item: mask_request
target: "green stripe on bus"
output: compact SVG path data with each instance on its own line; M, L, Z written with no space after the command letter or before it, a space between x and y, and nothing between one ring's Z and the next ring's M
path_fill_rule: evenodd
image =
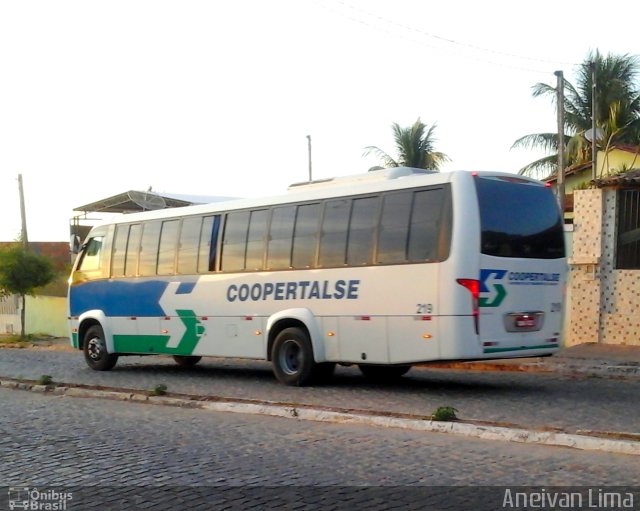
M483 353L493 353L515 351L532 350L539 349L543 349L554 348L558 347L558 343L549 344L532 346L528 347L499 348L489 348L483 349Z
M168 335L113 335L115 353L174 353L177 348L168 348L166 345L170 338ZM184 353L175 353L179 355Z
M185 331L176 348L166 346L172 337L168 335L131 335L113 334L115 353L156 353L176 355L191 355L198 343L205 329L193 311L189 310L176 310L177 313L185 327Z

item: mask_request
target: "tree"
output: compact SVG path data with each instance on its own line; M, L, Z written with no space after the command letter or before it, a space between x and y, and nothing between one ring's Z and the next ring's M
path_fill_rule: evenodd
M365 148L364 157L373 154L378 157L384 168L404 166L426 169L438 170L442 164L450 160L446 154L434 150L435 142L434 132L436 127L435 123L429 128L419 118L412 126L404 128L394 122L392 126L398 157L395 159L386 152L375 146L369 146Z
M0 294L4 295L17 294L22 298L21 317L21 338L25 339L25 325L26 295L33 295L35 289L50 283L54 279L55 275L52 263L48 258L34 254L19 246L11 246L11 247L0 250Z
M604 57L598 51L589 54L577 71L576 86L565 80L564 108L565 112L565 129L564 138L567 166L591 161L591 143L584 136L585 132L591 128L593 83L592 78L592 64L595 64L596 87L596 110L597 128L602 129L603 136L596 141L600 149L616 144L640 144L640 91L636 79L640 72L640 61L637 56L608 54ZM530 163L519 170L520 174L532 175L553 174L557 173L557 157L558 145L557 133L542 133L523 136L514 142L511 148L538 148L548 152L555 153ZM548 96L555 102L557 96L556 88L544 83L537 83L533 88L533 97Z

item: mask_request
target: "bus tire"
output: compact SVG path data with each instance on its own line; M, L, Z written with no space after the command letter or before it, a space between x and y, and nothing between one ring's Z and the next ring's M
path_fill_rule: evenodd
M312 346L308 334L302 329L295 327L291 327L283 330L276 336L271 352L273 367L273 371L278 381L287 385L294 386L305 386L312 382L314 374L315 365Z
M196 365L202 358L201 356L192 356L174 355L173 358L177 365L181 367L192 367Z
M112 369L116 364L118 359L118 355L108 353L103 330L100 325L92 325L86 332L84 336L83 349L86 363L91 369L99 371L107 371Z
M363 375L367 378L378 381L383 381L396 379L401 377L407 373L411 369L412 365L370 365L360 364L359 368Z

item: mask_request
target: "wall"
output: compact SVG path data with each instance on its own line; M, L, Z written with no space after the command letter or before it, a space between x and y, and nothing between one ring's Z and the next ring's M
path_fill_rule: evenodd
M13 295L9 296L0 296L0 335L5 334L20 334L20 329L19 300L17 296Z
M569 312L569 321L566 346L587 342L634 345L640 345L640 316L637 312L640 307L640 270L615 270L616 191L612 189L594 189L592 190L576 191L574 199L574 226L573 255L569 260L571 272L571 301Z
M26 305L26 334L44 334L56 337L66 337L69 335L67 319L67 299L62 297L40 296L33 297L27 296Z
M55 337L68 337L67 308L66 298L62 297L39 296L35 297L26 296L26 334L43 334ZM20 314L20 298L16 295L0 298L0 334L8 334L19 335L21 331Z
M624 168L628 169L640 166L640 155L633 151L616 149L614 148L605 153L604 151L598 151L597 158L597 171L598 177L604 177L611 174L615 174L619 172Z

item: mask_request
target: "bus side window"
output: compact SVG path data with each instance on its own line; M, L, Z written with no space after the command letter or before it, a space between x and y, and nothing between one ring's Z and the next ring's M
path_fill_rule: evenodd
M140 238L142 230L142 225L140 224L130 225L126 250L124 273L125 276L136 276L138 273L139 253L140 247Z
M373 248L375 237L375 231L378 220L378 213L379 197L366 197L353 200L352 212L349 224L349 230L347 250L347 264L355 266L370 264L372 263Z
M378 249L376 263L385 264L403 263L407 261L407 244L412 201L412 192L401 192L399 193L391 193L384 196L379 231Z
M445 194L442 188L425 190L415 192L414 196L410 228L408 251L408 259L413 262L422 261L435 261L438 257L438 248L439 230L440 226Z
M161 225L160 221L145 223L140 243L140 250L138 274L142 276L152 276L156 274L157 263L158 259L158 253ZM129 271L127 268L127 275L129 275Z
M83 272L99 270L101 265L101 259L104 236L97 236L89 240L83 252L82 258L78 266L78 270Z
M188 217L183 219L180 232L178 249L177 274L192 274L197 272L198 250L203 219L200 217Z
M167 220L162 223L159 244L157 271L157 275L171 275L175 273L175 269L176 253L180 220Z
M247 234L249 222L249 211L242 211L228 214L226 216L223 239L222 258L222 271L240 271L245 269L245 261Z
M267 224L269 209L251 211L247 239L246 257L245 268L248 270L263 270L265 250L265 241L267 230Z
M117 225L114 238L113 247L111 267L111 276L116 277L125 276L125 263L128 235L129 237L129 225Z
M296 206L287 206L283 207L277 207L272 210L271 222L268 240L268 251L266 268L270 270L289 269L291 266L291 255Z
M216 271L217 256L218 236L220 225L220 215L216 215L203 218L200 234L200 241L198 253L198 264L197 262L198 273L206 273Z
M350 212L352 200L347 199L325 201L324 212L320 237L319 260L319 267L343 266L346 260L347 242Z
M319 203L307 204L298 206L297 211L294 232L292 256L292 266L295 268L309 268L314 266L316 253L318 225L319 221L321 208Z

